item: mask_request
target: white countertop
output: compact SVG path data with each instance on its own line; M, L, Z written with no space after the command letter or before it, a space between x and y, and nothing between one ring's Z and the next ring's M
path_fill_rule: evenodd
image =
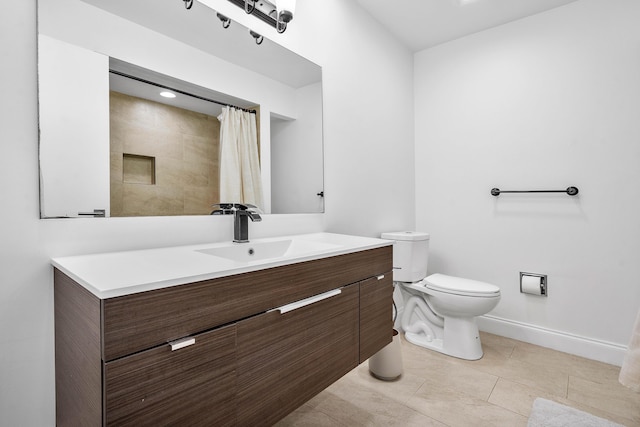
M222 242L206 244L74 256L56 257L51 260L52 265L73 279L99 298L103 299L243 273L316 259L323 258L391 245L393 241L380 239L329 233L316 233L312 234L255 239L247 243ZM289 240L304 241L306 246L312 248L314 243L318 243L318 249L271 258L247 262L235 261L218 256L211 255L199 251L227 247L231 249L239 245L248 250L254 245L258 248L261 243Z

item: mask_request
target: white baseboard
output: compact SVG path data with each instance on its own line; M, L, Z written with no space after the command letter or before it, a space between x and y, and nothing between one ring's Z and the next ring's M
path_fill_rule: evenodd
M488 315L477 317L478 328L482 331L522 341L541 346L614 365L621 366L627 350L626 346L584 337L520 322Z

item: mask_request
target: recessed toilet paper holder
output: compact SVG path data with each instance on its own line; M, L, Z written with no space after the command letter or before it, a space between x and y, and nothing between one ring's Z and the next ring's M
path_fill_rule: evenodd
M537 273L521 272L519 273L520 279L520 292L523 293L547 297L548 296L547 287L547 275L539 274Z

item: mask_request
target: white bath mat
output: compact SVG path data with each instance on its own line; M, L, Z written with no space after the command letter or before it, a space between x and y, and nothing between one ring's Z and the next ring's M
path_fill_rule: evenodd
M528 427L625 427L621 425L602 418L597 417L585 412L545 399L537 398L534 402L532 410L528 422Z

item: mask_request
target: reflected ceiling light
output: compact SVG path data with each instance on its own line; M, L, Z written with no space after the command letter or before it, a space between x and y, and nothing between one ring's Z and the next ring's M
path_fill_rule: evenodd
M164 92L160 92L160 95L166 98L174 98L177 96L173 93L168 91L162 91Z
M227 28L230 26L231 20L227 17L219 13L217 13L217 16L218 18L222 23L223 28Z

